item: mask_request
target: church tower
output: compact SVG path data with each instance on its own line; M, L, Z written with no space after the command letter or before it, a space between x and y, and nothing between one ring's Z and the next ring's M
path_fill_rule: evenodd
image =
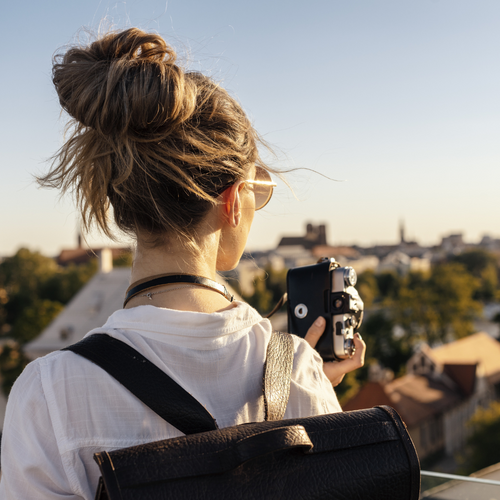
M404 222L405 221L401 220L399 225L400 243L400 244L404 244L406 243L405 236L405 229Z

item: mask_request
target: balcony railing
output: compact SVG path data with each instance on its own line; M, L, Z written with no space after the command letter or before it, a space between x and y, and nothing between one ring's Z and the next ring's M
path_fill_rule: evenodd
M500 481L492 479L441 473L421 470L421 499L432 500L464 500L468 499L481 500L488 500L496 498L500 498Z

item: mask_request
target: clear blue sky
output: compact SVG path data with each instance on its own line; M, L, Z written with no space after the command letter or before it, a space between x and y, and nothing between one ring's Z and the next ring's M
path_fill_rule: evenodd
M280 167L306 167L343 182L335 182L305 170L288 175L298 200L281 183L272 202L256 216L248 246L252 249L274 247L281 235L303 234L305 221L327 222L331 244L396 242L398 223L404 218L408 236L425 243L436 243L446 233L462 231L468 241L477 241L485 232L500 238L499 213L500 168L500 2L496 0L355 0L289 1L189 0L126 0L118 3L107 0L29 0L13 2L2 4L3 27L0 35L3 49L0 85L0 255L9 255L22 245L50 254L74 245L78 218L70 198L59 202L56 191L38 189L30 176L48 169L45 161L62 143L63 120L50 79L52 53L73 40L82 26L97 31L100 25L135 26L160 32L187 58L190 67L209 73L239 98L260 133L277 149ZM100 243L94 235L89 242Z

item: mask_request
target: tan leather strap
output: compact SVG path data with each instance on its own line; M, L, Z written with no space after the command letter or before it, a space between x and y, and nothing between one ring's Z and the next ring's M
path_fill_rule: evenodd
M279 332L273 332L267 350L267 356L264 368L264 381L263 386L265 413L265 420L270 421L281 420L284 416L289 398L291 377L294 354L293 340L290 334Z

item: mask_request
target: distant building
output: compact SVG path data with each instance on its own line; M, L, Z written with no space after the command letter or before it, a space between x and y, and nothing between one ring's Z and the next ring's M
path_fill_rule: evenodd
M283 237L277 247L298 246L311 251L315 246L322 245L327 245L326 232L326 226L323 224L315 226L309 222L306 227L306 234L303 236L293 237L287 236Z
M330 246L327 241L326 227L324 224L316 225L308 223L306 227L306 234L303 236L284 236L273 253L283 258L287 268L297 267L316 263L320 257L334 258L345 265L353 265L361 256L360 252L355 248L351 246ZM378 263L371 259L364 262L358 266L362 270L375 268Z
M353 260L360 258L360 252L354 248L349 246L338 246L322 245L318 245L311 250L313 255L315 258L326 257L333 257L337 259L342 257L346 259Z
M104 248L89 248L79 247L72 249L63 249L56 258L57 264L63 267L65 267L71 264L76 264L76 265L88 263L98 255ZM132 250L130 247L124 247L116 248L110 248L112 258L115 259L121 257L125 254L130 254Z
M494 391L495 397L500 399L500 342L483 332L480 332L430 350L432 359L439 365L446 363L460 364L461 363L476 363L478 366L478 371L487 381ZM417 354L408 361L409 365Z
M490 252L496 253L500 252L500 239L494 238L488 235L484 235L481 240L478 246L481 248Z
M442 238L440 246L448 254L457 254L462 253L466 246L464 242L462 233L458 233L456 234L452 234Z
M77 265L81 264L85 264L89 262L100 255L104 248L94 248L84 247L82 243L82 237L81 233L78 233L77 238L77 244L76 248L67 249L63 249L56 258L57 264L63 267L73 264ZM115 247L113 248L106 248L106 252L110 251L113 260L128 254L132 254L132 249L129 247Z
M351 260L341 255L336 257L336 259L342 267L348 266L354 268L357 273L360 274L366 271L371 270L376 270L378 266L380 261L376 256L372 255L361 256Z
M400 250L395 250L387 255L384 259L382 259L376 269L377 273L392 272L396 272L401 275L405 275L411 272L426 272L430 270L431 266L431 260L427 256L419 257L411 257L406 253Z
M479 406L486 406L499 394L500 384L500 343L486 334L478 333L434 349L424 345L411 357L407 364L407 375L388 382L372 381L364 385L353 398L344 404L344 410L355 410L384 404L394 407L401 415L407 426L421 459L441 450L451 455L463 448L469 432L465 425Z

